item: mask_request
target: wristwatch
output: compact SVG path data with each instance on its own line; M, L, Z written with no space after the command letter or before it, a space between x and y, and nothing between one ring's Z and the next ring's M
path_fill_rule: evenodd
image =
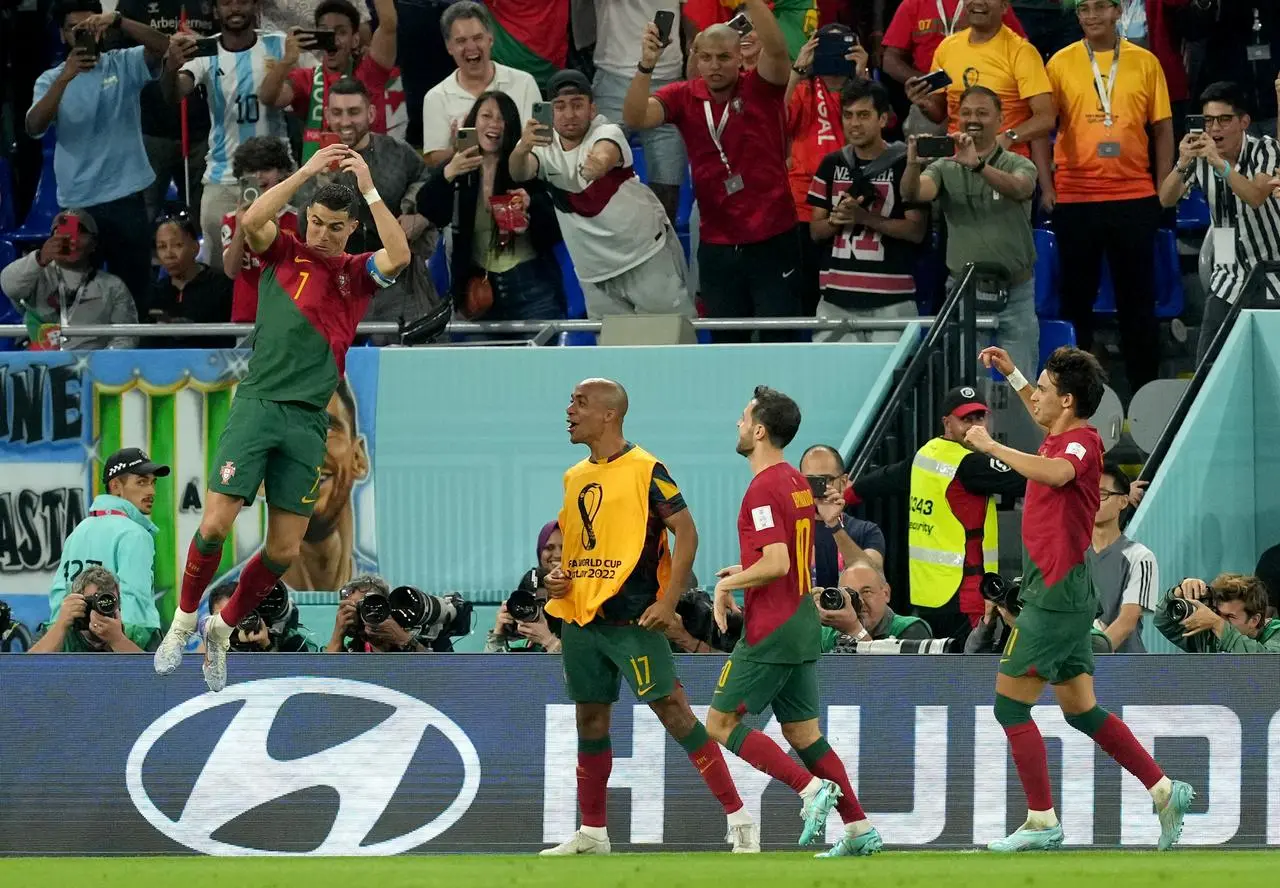
M653 74L655 67L645 67L642 63L638 63L637 68L638 72L642 74L649 75Z
M1018 133L1012 128L1005 131L1002 135L1006 136L1010 141L1012 143L1017 143L1019 139Z
M987 160L983 157L976 166L972 168L973 172L980 174L987 165Z
M801 67L797 65L793 65L791 70L802 77L808 76L809 70Z

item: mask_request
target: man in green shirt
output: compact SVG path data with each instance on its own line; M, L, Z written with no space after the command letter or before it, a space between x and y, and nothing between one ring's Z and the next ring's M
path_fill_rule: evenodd
M100 565L89 565L77 575L68 593L63 599L56 619L48 625L42 637L30 648L30 653L81 653L94 652L141 653L152 636L152 630L146 627L124 625L120 618L120 589L117 581L110 571Z
M932 161L923 171L916 137L909 138L906 170L901 185L902 198L909 202L937 202L947 225L946 263L952 280L970 263L999 267L1008 297L997 317L999 324L998 340L1018 367L1039 368L1038 321L1035 310L1034 270L1036 254L1031 224L1032 200L1038 176L1034 162L996 144L1002 115L1000 98L987 87L971 86L962 95L958 112L959 132L951 134L955 144L955 155Z
M822 623L822 652L855 652L857 642L886 639L908 639L925 640L933 638L928 622L916 617L896 614L889 605L891 589L881 569L866 561L855 561L840 574L841 591L846 602L840 610L826 610L821 605L821 589L814 589L813 594ZM854 605L852 594L859 597L858 607Z
M1256 576L1223 573L1207 585L1200 579L1188 578L1164 595L1156 608L1155 623L1160 632L1179 648L1192 653L1280 653L1280 619L1267 619L1268 599L1266 587ZM1172 598L1185 599L1193 608L1191 614L1180 622L1170 611Z

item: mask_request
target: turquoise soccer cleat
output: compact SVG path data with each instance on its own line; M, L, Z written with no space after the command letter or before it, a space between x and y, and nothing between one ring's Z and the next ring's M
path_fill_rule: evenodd
M804 826L798 844L804 846L811 844L815 839L824 834L826 822L829 814L835 807L842 794L841 790L833 781L823 780L821 786L811 801L802 807L801 815L804 820Z
M1161 833L1158 844L1158 851L1169 851L1181 838L1185 816L1195 795L1193 788L1187 783L1173 780L1170 798L1158 815L1161 826Z
M815 855L816 858L829 858L853 856L869 856L883 850L883 841L877 830L873 828L871 830L856 837L846 836L828 850Z
M1063 841L1063 831L1060 824L1046 829L1029 829L1024 825L1007 837L991 842L988 846L989 850L1003 853L1046 850L1054 850L1060 847Z

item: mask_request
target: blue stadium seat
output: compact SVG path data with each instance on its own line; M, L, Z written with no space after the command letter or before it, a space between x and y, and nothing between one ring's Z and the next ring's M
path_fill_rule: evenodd
M554 251L561 273L562 285L566 301L567 315L568 319L585 319L587 315L584 295L573 264L565 244L561 242L555 246ZM584 346L595 345L597 338L595 334L582 332L571 332L562 335L562 344L568 346Z
M679 196L675 226L678 233L688 233L691 214L695 198L693 188L691 170L687 168L680 187Z
M1192 189L1177 205L1177 229L1179 233L1192 234L1205 231L1210 227L1211 223L1210 211L1204 194L1197 189Z
M53 220L59 211L56 181L53 164L56 141L53 127L42 138L42 150L43 160L41 173L32 205L22 225L11 231L2 233L5 237L16 242L44 241L51 233Z
M165 197L165 202L171 204L179 202L180 198L180 194L175 181L171 180L168 186Z
M1074 327L1070 322L1061 320L1047 320L1041 317L1039 324L1040 366L1041 369L1053 351L1062 346L1075 346L1077 342Z
M13 183L11 167L7 158L0 156L0 231L7 231L13 229L16 223L16 212L13 191Z
M1156 238L1154 266L1152 272L1156 295L1155 313L1157 318L1164 319L1179 317L1184 309L1185 295L1182 284L1181 269L1174 232L1167 229L1158 229ZM1099 291L1094 307L1095 314L1113 314L1116 310L1114 286L1108 264L1104 259Z
M648 184L648 175L647 166L644 149L638 140L633 139L630 143L633 156L633 168L638 178L644 183Z
M438 241L437 248L429 258L427 265L430 276L437 293L443 298L448 298L450 293L450 271L446 254L445 241L442 235Z
M1055 234L1050 229L1038 228L1033 231L1036 254L1035 275L1035 303L1037 315L1041 318L1058 318L1060 311L1059 291L1060 271L1060 263Z
M7 298L0 298L0 324L20 324L24 323L22 314L16 310ZM0 240L0 270L18 258L18 253L13 243L7 240ZM0 351L7 351L15 349L19 340L15 338L0 338Z

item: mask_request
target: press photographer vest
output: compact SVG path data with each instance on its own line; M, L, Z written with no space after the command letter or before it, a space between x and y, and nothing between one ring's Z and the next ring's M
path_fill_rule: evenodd
M649 520L650 487L657 459L640 447L633 446L621 456L604 464L585 459L565 472L565 497L558 521L563 535L562 567L571 579L569 595L548 601L545 611L566 621L585 625L593 620L604 603L618 594L644 552ZM664 590L670 577L670 556L664 532L659 542L658 595Z
M966 572L965 563L966 544L971 539L981 539L983 548L983 572L996 572L998 568L998 533L994 498L979 497L986 500L985 519L982 526L966 529L953 512L948 495L960 462L972 452L959 443L937 436L920 448L913 460L910 485L909 552L910 601L912 605L933 608L944 606L957 594ZM977 497L958 485L953 495Z

